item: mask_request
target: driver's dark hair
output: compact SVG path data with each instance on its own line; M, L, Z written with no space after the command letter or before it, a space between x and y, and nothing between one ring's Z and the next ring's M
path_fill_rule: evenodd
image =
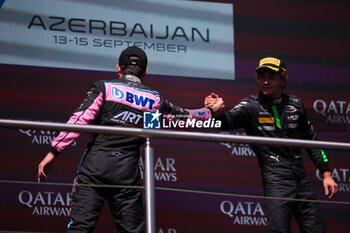
M138 77L141 78L144 76L145 72L147 67L143 67L135 65L120 65L121 72L123 75L130 74ZM128 59L133 60L139 60L139 57L135 56L132 56Z

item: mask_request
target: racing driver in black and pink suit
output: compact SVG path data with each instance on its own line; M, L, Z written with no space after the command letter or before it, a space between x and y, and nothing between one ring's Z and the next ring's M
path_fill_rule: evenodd
M92 124L108 126L133 127L143 127L143 112L158 112L166 114L186 116L200 120L205 120L212 117L212 109L204 108L193 110L187 110L173 105L164 98L161 94L142 84L141 80L147 74L147 57L143 50L136 47L130 47L121 52L117 69L120 79L104 81L96 81L88 92L85 100L69 119L68 124ZM140 147L144 142L144 138L130 136L95 134L93 140L89 142L82 157L74 184L103 184L140 186L140 171L139 167ZM74 185L73 190L70 221L67 232L92 232L105 201L106 200L110 208L118 232L144 232L144 222L141 189L133 188L106 188ZM49 166L58 155L79 136L79 133L71 132L61 132L53 142L49 152L39 165L38 172L38 182L47 180L46 172Z

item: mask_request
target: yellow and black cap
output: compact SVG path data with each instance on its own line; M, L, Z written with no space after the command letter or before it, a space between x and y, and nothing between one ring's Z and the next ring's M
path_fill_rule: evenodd
M286 72L286 66L284 62L279 58L277 58L272 56L268 56L263 58L259 61L259 64L257 68L256 67L256 72L260 72L262 69L266 68L271 70L275 72Z

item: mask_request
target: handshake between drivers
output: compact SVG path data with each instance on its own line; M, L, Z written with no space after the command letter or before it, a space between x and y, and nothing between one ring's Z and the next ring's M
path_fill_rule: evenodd
M212 93L206 97L204 101L204 103L205 107L210 108L213 110L215 116L218 116L222 114L223 109L225 106L223 99L216 94L214 93Z

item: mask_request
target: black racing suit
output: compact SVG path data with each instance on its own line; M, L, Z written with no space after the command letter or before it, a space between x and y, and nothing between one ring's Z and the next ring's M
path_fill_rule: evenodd
M84 101L67 122L73 124L92 124L108 126L133 127L143 127L143 112L157 112L171 115L180 115L183 119L187 117L205 120L212 117L211 109L205 108L194 110L188 110L172 105L159 93L143 85L138 77L126 75L119 79L104 81L97 81L93 84ZM140 146L144 143L144 139L136 136L130 136L95 134L86 148L78 169L75 184L101 184L124 185L140 185L140 171L139 166ZM67 232L92 232L105 200L108 202L118 232L144 232L144 221L142 203L141 189L129 188L99 188L74 185L73 191L70 221ZM51 145L50 151L56 156L77 138L81 134L72 132L61 132Z
M259 95L252 96L244 99L229 112L225 112L216 119L222 121L222 129L232 129L244 127L247 135L277 138L291 138L298 139L317 140L315 132L307 117L303 104L300 98L283 94L280 98L273 100L266 99L260 92ZM257 157L261 172L265 196L305 199L316 199L315 193L313 192L311 183L303 165L300 148L286 147L278 147L259 145L251 145L252 148ZM290 225L292 214L298 222L301 233L311 232L318 233L326 232L326 226L322 216L318 203L285 201L266 199L265 204L267 212L268 227L270 233L281 232L282 233L290 232ZM309 156L321 173L330 170L328 166L328 159L322 150L318 149L306 149Z

